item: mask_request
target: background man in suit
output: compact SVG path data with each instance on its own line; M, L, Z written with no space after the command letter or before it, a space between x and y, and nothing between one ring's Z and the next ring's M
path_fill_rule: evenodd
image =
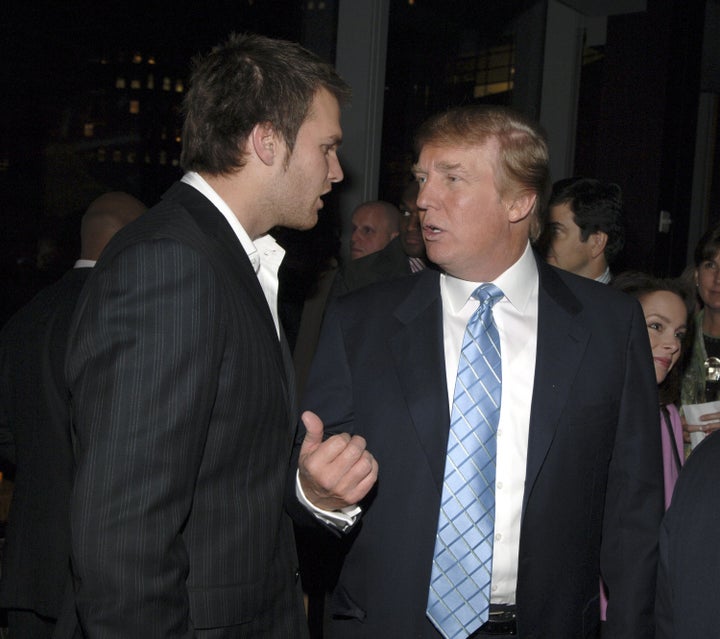
M8 610L8 625L12 638L39 639L52 636L62 609L64 591L70 576L70 533L68 516L74 466L70 429L70 410L63 369L70 319L82 287L104 247L116 232L145 211L145 205L129 194L111 191L91 202L81 221L80 235L81 251L74 268L66 272L60 280L44 289L8 321L0 334L0 458L16 467L13 497L3 553L0 586L0 605Z
M403 190L400 207L401 212L400 231L399 237L404 253L408 258L411 272L417 272L427 266L427 255L421 229L417 199L419 188L417 181L413 180Z
M375 282L408 275L428 267L428 263L419 221L419 212L416 201L418 190L418 183L414 181L404 189L400 209L399 234L382 249L344 264L338 271L332 286L331 295L340 295Z
M399 229L400 213L397 207L392 203L380 200L361 203L353 212L351 218L352 229L350 243L350 254L352 260L364 257L383 249L393 239L399 235Z
M283 507L285 480L296 422L292 366L277 314L277 271L284 253L267 232L277 224L304 230L316 224L323 197L343 176L336 152L341 141L340 104L349 97L349 89L330 66L296 44L252 35L235 35L195 62L185 103L182 161L186 173L147 214L114 238L91 276L79 302L69 345L67 372L73 398L77 467L71 510L73 565L78 615L86 637L184 637L296 639L307 635L292 527Z
M605 283L611 280L610 266L623 248L625 236L622 205L622 193L618 185L596 179L575 177L561 180L554 184L546 214L548 218L541 243L545 248L547 261L553 265L576 274Z
M693 450L679 476L669 509L662 523L660 534L660 562L658 582L657 639L688 639L717 636L720 625L720 608L717 604L717 594L720 589L720 547L717 543L720 533L720 505L717 495L717 489L720 482L720 435L712 433Z
M551 267L532 253L529 240L548 185L547 143L530 121L502 107L463 107L431 118L418 132L415 173L420 185L418 203L428 257L444 271L425 270L413 277L380 283L336 299L328 310L303 401L306 435L298 444L298 499L306 506L295 514L345 530L346 555L331 604L330 638L415 638L507 636L562 639L595 638L599 625L599 572L612 592L606 629L608 638L652 638L658 526L663 511L660 439L657 435L657 390L643 314L637 302L607 287ZM489 287L497 300L477 335L466 336L475 327L476 295ZM476 377L485 368L482 385L465 379L470 355L481 344L486 361L495 360L492 375L483 359L471 358ZM488 397L460 406L464 396L483 386L496 392L489 410ZM486 456L482 471L465 474L470 486L456 487L456 467L464 473ZM467 522L451 508L462 493L463 509L483 511ZM471 455L449 443L464 436L478 450ZM448 559L444 544L455 550L455 543L474 547ZM449 541L439 523L462 532ZM473 572L471 581L450 573Z

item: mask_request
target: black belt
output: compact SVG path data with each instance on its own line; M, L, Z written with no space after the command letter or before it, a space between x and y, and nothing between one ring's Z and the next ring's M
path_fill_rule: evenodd
M469 636L468 639L473 639L489 635L508 635L512 636L517 634L516 606L512 605L503 605L495 604L490 606L489 618L487 622Z

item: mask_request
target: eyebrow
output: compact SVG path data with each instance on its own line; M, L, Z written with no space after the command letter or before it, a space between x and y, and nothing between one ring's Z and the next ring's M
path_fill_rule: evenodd
M457 163L439 162L436 166L438 170L443 171L455 171L463 168L461 163Z
M460 170L460 171L464 171L464 166L460 163L438 162L435 166L436 170L443 172L448 172ZM411 168L411 172L416 173L427 173L427 171L423 169L420 169L418 165L414 164Z
M645 321L649 321L652 318L657 318L670 325L671 321L668 317L656 312L648 315ZM687 329L687 324L683 324L675 328L676 330Z
M342 143L342 136L340 135L332 135L325 139L324 144L331 144L335 146L340 146Z

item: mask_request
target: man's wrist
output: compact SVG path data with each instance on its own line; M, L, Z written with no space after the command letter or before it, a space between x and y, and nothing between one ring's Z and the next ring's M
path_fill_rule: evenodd
M317 507L308 499L303 490L298 471L296 475L296 495L300 503L312 514L319 520L344 532L353 526L362 512L361 507L357 504L348 506L341 509L331 511Z

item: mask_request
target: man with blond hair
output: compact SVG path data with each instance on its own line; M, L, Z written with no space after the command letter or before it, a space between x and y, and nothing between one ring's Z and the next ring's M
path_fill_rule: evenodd
M615 290L548 266L532 249L529 242L548 191L548 149L536 125L503 107L467 106L432 117L418 130L415 174L420 186L417 200L427 255L443 272L426 270L412 277L377 284L336 299L327 314L302 404L305 433L297 442L296 516L299 522L317 523L343 536L344 560L330 606L329 638L412 637L418 639L504 637L571 639L596 637L600 625L598 578L601 574L612 595L603 636L628 639L652 638L658 526L663 511L660 443L657 434L657 390L644 319L638 303Z

